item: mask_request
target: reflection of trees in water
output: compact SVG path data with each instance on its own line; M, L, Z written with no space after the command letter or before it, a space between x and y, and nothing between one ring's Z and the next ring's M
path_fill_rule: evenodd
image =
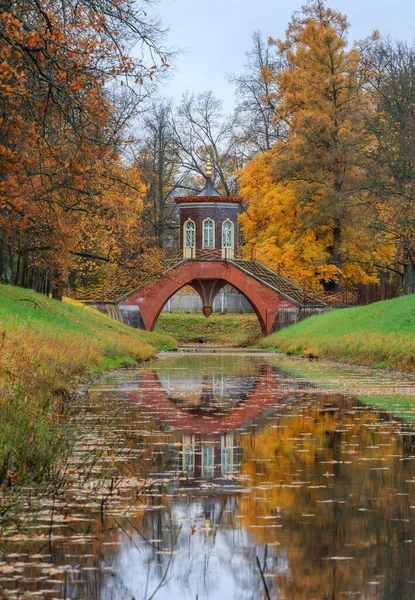
M71 523L70 532L91 535L86 543L53 542L50 562L100 569L68 573L67 596L100 600L116 598L148 598L168 573L166 585L155 598L203 598L233 597L244 600L260 597L262 585L255 558L259 557L273 595L298 599L329 598L340 600L348 596L342 592L388 600L400 600L413 596L414 544L404 543L413 538L413 512L409 500L414 488L415 471L413 431L384 414L362 406L352 399L339 396L301 396L301 383L270 370L256 383L265 382L258 402L267 392L272 400L254 421L238 425L237 430L206 434L169 430L158 411L147 414L132 402L103 396L97 404L97 412L108 411L113 402L117 416L114 426L114 463L109 459L107 468L120 477L148 477L159 481L148 495L139 494L137 485L120 490L102 513L98 507L78 509L89 520ZM203 446L213 448L213 471L202 472ZM182 474L186 461L186 443L193 453L187 480ZM353 556L353 560L330 560L335 557ZM232 477L239 468L242 478L239 482ZM379 581L377 588L369 588L367 581ZM282 389L285 403L275 402ZM236 491L234 485L245 486L244 492ZM129 385L125 397L136 389ZM200 459L200 471L196 473L196 461ZM41 544L34 551L45 551ZM157 404L157 394L150 403Z
M379 574L380 597L391 599L409 598L414 593L410 575L415 559L413 547L404 541L413 538L413 526L408 509L408 480L415 479L414 461L405 460L409 448L413 448L414 435L402 434L399 424L388 415L381 421L378 413L360 406L356 401L334 396L330 398L314 398L295 410L294 414L282 416L274 428L264 430L241 442L243 454L242 471L253 491L241 497L238 508L241 521L247 528L251 526L256 543L267 544L279 541L276 556L268 561L268 569L276 575L268 580L284 597L307 598L339 597L340 592L359 594L368 593L368 583ZM283 526L279 528L258 527L263 519L272 516L277 517L275 522ZM278 573L277 562L281 552L288 562L288 573ZM333 557L353 557L353 560L333 560Z
M222 545L241 558L243 567L224 557L222 562L235 578L235 589L261 589L254 562L255 552L260 556L268 576L267 583L283 596L299 598L322 597L337 598L343 590L356 594L368 593L367 583L377 575L386 576L379 579L384 598L399 599L412 596L411 571L415 556L412 546L404 541L413 537L407 496L409 486L405 482L414 478L414 462L406 459L413 454L414 436L409 432L403 432L391 417L360 406L356 401L339 395L306 397L299 401L291 394L291 403L274 409L274 414L258 418L251 426L249 435L239 435L234 445L241 444L243 455L242 474L247 477L247 492L234 500L235 515L226 526L214 509L218 500L209 502L208 515L217 521L212 543ZM312 387L306 382L294 382L288 377L278 381L278 389L295 390ZM353 560L331 560L336 557L352 556ZM242 571L247 577L240 587Z
M410 572L414 557L413 550L405 541L413 535L408 517L408 501L406 480L414 479L414 462L406 459L413 451L413 437L387 415L381 415L358 405L354 400L335 395L309 398L276 408L274 416L253 424L250 435L236 436L243 449L242 473L248 477L246 493L234 497L219 496L196 498L189 491L186 500L176 498L169 501L169 521L150 532L167 546L166 529L175 528L197 515L201 537L195 538L186 527L180 531L176 548L182 550L171 567L175 590L200 590L209 598L220 592L218 578L209 571L221 569L232 577L232 588L240 598L252 597L252 590L261 590L261 582L255 566L255 555L259 555L266 573L268 585L285 596L298 598L325 597L337 598L345 590L355 594L364 593L366 583L378 575L386 575L386 580L379 577L383 598L400 599L411 595ZM161 577L166 564L166 555L148 557L148 566L156 559L160 568L153 577ZM330 560L339 557L353 556L353 560Z
M173 598L179 596L194 598L196 589L203 598L212 598L222 585L219 575L232 579L232 596L244 599L252 598L252 590L257 590L260 584L259 575L253 567L256 549L251 543L250 536L242 530L234 529L232 514L236 507L234 498L201 498L195 501L180 500L172 506L166 505L166 509L146 513L140 524L140 538L149 540L148 544L141 544L136 548L126 540L120 551L110 551L101 562L100 573L96 573L94 585L88 587L88 600L105 600L116 597L148 598L168 571L168 579L174 577ZM106 523L105 538L115 529L119 530L118 524L108 519ZM189 520L199 523L198 530L192 534L190 528L182 525ZM106 577L103 568L109 566L122 571ZM172 557L166 552L169 548L179 552ZM129 534L134 534L130 523ZM144 591L148 580L147 596ZM140 571L134 568L140 563Z
M405 458L410 458L415 457L415 435L413 431L409 431L408 433L402 435L403 450L403 454Z

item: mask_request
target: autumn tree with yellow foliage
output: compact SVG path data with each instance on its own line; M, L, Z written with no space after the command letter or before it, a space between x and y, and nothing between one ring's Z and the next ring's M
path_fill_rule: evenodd
M366 202L364 148L372 144L372 138L364 126L371 104L362 82L360 54L357 49L347 49L348 22L345 16L327 7L323 0L314 0L302 8L301 14L293 17L288 27L285 40L270 40L283 66L276 73L265 67L262 73L263 78L273 80L275 90L273 100L278 119L284 122L287 128L287 140L277 142L270 151L256 158L240 172L241 195L250 198L249 217L243 218L246 240L255 243L267 261L281 265L287 273L313 286L317 286L324 282L328 288L339 289L342 278L355 282L369 282L374 278L373 263L379 263L379 239L369 233L367 226L373 217L371 204Z
M154 248L154 240L141 216L143 212L146 187L143 175L135 165L123 165L116 163L111 168L99 192L97 205L94 211L85 213L79 222L72 245L72 256L76 259L71 262L72 271L69 278L71 286L88 286L103 282L118 281L120 284L152 266L158 267L158 261L163 255Z

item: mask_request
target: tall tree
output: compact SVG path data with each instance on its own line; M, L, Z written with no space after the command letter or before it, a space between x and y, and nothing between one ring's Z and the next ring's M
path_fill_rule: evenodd
M366 192L363 180L364 174L360 150L371 141L362 124L362 119L370 105L362 87L359 51L347 49L347 21L345 16L326 7L324 0L313 0L291 19L285 41L271 40L286 67L273 75L275 89L275 104L278 118L287 125L287 140L274 144L270 166L273 184L284 187L285 193L289 193L293 203L292 210L297 222L297 236L309 236L310 232L320 241L324 239L329 272L335 272L330 285L335 289L339 287L342 273L357 275L362 270L358 265L362 258L359 248L363 239L370 246L370 240L363 233L361 225L369 216L362 213L359 204Z
M210 90L199 95L185 94L177 110L172 125L183 171L188 174L187 181L183 182L183 186L196 191L203 179L207 158L211 159L213 167L213 180L219 191L226 195L232 195L237 192L238 184L235 173L242 165L241 158L238 153L234 134L235 128L235 117L226 118L222 113L222 104Z
M128 111L118 92L120 88L129 90L130 100L135 89L140 91L134 97L139 100L144 83L166 65L161 39L162 33L158 21L146 16L147 2L133 3L128 0L103 0L98 5L92 0L66 1L6 0L0 14L0 50L2 57L0 76L0 93L2 110L0 116L0 251L2 270L0 279L10 281L10 261L14 254L32 262L46 262L59 289L77 245L83 215L93 213L99 206L99 195L110 170L108 166L118 162L118 153L125 142L124 128ZM132 50L141 47L142 57L133 59ZM158 65L153 62L158 57Z
M376 233L386 239L395 249L386 267L401 273L404 293L415 293L415 207L414 202L415 182L415 46L400 42L394 43L388 40L380 40L366 56L367 71L370 75L370 89L372 100L376 110L369 122L368 126L377 141L367 151L369 160L368 185L373 192L376 209L376 217L373 221L373 228Z
M142 133L138 140L138 144L134 157L134 162L138 167L146 187L142 217L146 223L149 232L160 248L172 248L177 237L177 215L176 206L173 200L174 193L180 188L184 175L180 170L180 159L172 124L172 116L173 110L171 102L159 98L151 104L142 117Z
M147 227L142 215L144 210L146 193L146 183L137 165L117 166L112 167L110 174L111 178L111 186L106 182L99 195L99 206L93 214L84 214L80 229L80 234L77 238L77 244L73 253L71 284L77 286L81 285L87 287L99 283L110 289L115 284L122 284L155 266L158 268L158 262L162 255L154 247L154 239Z

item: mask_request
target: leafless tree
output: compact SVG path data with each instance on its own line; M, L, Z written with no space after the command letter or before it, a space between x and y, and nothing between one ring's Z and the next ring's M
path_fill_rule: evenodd
M177 193L185 176L181 171L181 163L172 126L172 103L167 100L159 99L152 102L142 118L142 133L138 140L138 144L134 157L134 161L138 166L146 184L145 205L142 217L147 223L147 229L159 247L170 248L174 245L177 234L177 216L173 199L174 194Z
M238 144L248 160L252 158L256 153L263 153L270 149L276 141L285 138L286 131L284 123L276 118L276 109L274 95L275 78L270 78L268 74L277 72L278 66L278 59L271 56L271 49L259 31L255 31L252 36L252 49L245 54L247 58L244 72L238 75L233 74L228 77L230 82L234 84L236 89L235 93L236 99L235 118L237 129Z
M239 159L238 150L234 134L235 130L235 117L225 118L222 112L222 103L214 95L211 90L197 95L191 94L185 94L172 121L172 126L183 172L188 174L183 186L195 192L202 180L200 176L204 176L206 161L210 157L213 167L213 182L218 186L218 191L226 195L232 195L237 193L238 186L236 176L236 172L242 165Z
M367 62L367 69L372 75L369 81L369 89L376 109L368 125L369 129L377 141L368 151L369 162L367 187L373 192L376 217L373 222L376 235L383 235L387 242L396 244L397 251L396 259L386 267L401 273L404 293L415 293L415 209L414 205L415 179L415 46L402 42L393 42L389 40L380 40L371 50L370 55L365 57Z

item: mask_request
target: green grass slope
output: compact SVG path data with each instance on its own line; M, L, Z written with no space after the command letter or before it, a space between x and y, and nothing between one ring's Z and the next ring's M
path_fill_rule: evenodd
M181 343L197 343L201 337L205 343L232 346L245 346L254 342L261 334L261 329L257 318L255 314L229 314L213 313L208 319L201 313L161 313L157 322L155 329L156 332L171 334L175 339Z
M415 373L415 296L406 296L391 300L375 303L367 306L336 310L310 318L264 338L258 342L257 347L306 356L325 357L337 360L383 368L391 368Z
M23 480L28 476L36 480L40 479L53 463L64 442L65 403L62 399L68 398L68 390L80 377L121 366L132 365L151 358L161 349L176 349L176 342L169 336L135 330L115 321L96 311L64 302L59 302L22 288L0 285L0 488L6 481L10 486L15 479Z

